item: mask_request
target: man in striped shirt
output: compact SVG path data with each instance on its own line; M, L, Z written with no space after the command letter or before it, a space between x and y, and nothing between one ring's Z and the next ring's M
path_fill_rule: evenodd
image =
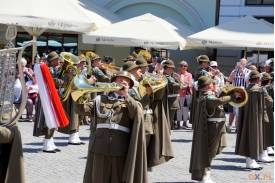
M241 61L239 62L237 62L237 64L235 68L231 73L229 77L229 82L232 82L232 85L235 86L242 87L246 88L247 84L247 83L246 79L250 72L251 71L247 68L246 67L247 63L247 59L243 58L239 60ZM235 117L235 126L237 125L238 109L239 108L234 108L233 113L232 111L229 115L229 121L228 130L231 132L234 128L232 127L234 119Z

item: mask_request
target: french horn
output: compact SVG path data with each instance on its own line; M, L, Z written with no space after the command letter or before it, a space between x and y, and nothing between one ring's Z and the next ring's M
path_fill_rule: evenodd
M239 93L240 95L241 96L234 101L235 102L231 101L229 103L230 105L234 107L241 107L245 105L247 103L248 99L248 95L246 91L243 87L226 86L221 88L221 92L220 96L229 95L233 94L234 93Z

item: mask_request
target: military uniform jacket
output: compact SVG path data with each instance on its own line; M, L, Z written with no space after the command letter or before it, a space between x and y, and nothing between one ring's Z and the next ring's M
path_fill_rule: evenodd
M95 122L94 126L92 130L91 135L89 149L89 153L106 155L107 156L124 156L126 157L123 174L123 181L130 183L147 183L146 145L144 129L143 125L144 121L144 117L141 105L129 96L125 99L119 99L115 97L111 94L107 96L105 95L97 96L94 103L91 108L94 114ZM110 124L111 122L116 129L99 128L99 126ZM116 124L121 128L125 130L128 129L128 132L123 131L116 128Z
M218 98L212 93L208 92L200 92L196 107L196 115L194 115L194 121L193 126L195 122L193 137L191 156L189 172L192 174L192 180L202 180L203 175L206 167L209 167L211 162L212 157L209 153L213 151L211 148L220 150L220 148L210 146L209 137L213 135L207 133L209 132L209 124L208 118L224 118L224 112L221 106L226 103L227 103L231 100L231 96L226 96ZM219 154L218 150L215 154Z
M166 87L167 91L168 101L169 108L173 110L178 110L180 108L179 101L179 95L178 90L179 92L180 87L179 83L172 77L168 75L166 75L166 77L168 81L168 83Z
M10 128L1 127L0 125L0 182L3 183L23 183L25 182L23 164L23 154L21 137L20 132L17 126L14 126Z
M209 72L208 74L209 70L209 68L199 68L196 73L195 75L195 79L194 77L195 81L197 81L199 77L204 76L209 76Z
M153 112L150 105L150 97L147 95L146 95L142 97L139 92L139 84L138 82L134 80L134 86L130 89L129 90L129 95L137 101L138 101L142 104L144 115L144 122L145 134L153 134L154 132L152 124L153 122Z

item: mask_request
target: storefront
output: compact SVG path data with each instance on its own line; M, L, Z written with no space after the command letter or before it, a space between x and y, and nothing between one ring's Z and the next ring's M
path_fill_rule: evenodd
M63 51L70 52L77 55L78 53L78 35L76 34L72 34L52 33L46 32L37 38L37 49L39 56L42 56L49 53L51 51L55 51L59 53ZM19 32L17 35L15 43L16 47L20 46L26 41L28 41L32 39L32 38L28 33L24 32ZM31 48L30 47L27 51L31 52Z

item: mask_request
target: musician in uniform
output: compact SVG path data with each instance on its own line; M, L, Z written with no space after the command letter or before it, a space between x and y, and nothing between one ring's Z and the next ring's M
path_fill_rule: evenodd
M94 101L86 105L85 112L92 112L93 122L94 122L91 127L91 133L89 145L88 155L84 177L84 183L105 183L107 182L118 183L124 182L127 183L144 183L148 182L147 177L146 150L146 146L144 128L144 117L141 104L128 95L128 89L132 87L134 83L130 75L127 71L120 71L111 78L111 82L114 82L123 86L121 90L110 93L106 95L100 95L96 97Z
M190 116L189 123L193 125L192 126L193 129L195 124L193 124L193 123L196 112L196 103L199 93L197 87L197 81L199 77L204 76L210 76L209 71L209 63L210 61L208 56L206 55L201 55L196 58L196 59L199 65L199 67L194 77L194 83L192 91L192 100L190 108Z
M39 137L40 136L44 135L45 137L43 144L43 149L42 147L43 152L49 153L53 153L60 152L60 149L56 147L53 137L55 129L48 129L45 122L45 118L40 99L39 99L35 109L36 113L35 114L34 125L33 136ZM63 83L63 80L59 78L58 77L60 69L59 62L59 55L55 52L53 51L49 53L47 58L48 64L49 69L55 84L56 89L60 88Z
M139 57L138 55L138 59L137 57L135 64L136 62L136 66L137 64L141 70L141 73L144 74L147 72L148 72L148 66L149 66L147 62L144 58L144 57L140 55Z
M103 69L102 66L101 57L100 57L96 54L89 57L89 58L91 61L92 71L92 75L96 78L98 82L109 82L110 80L108 75L104 73L102 69Z
M73 145L81 145L85 143L81 141L81 140L79 136L79 120L80 106L73 100L70 94L69 94L68 98L63 100L62 103L64 109L69 119L69 125L63 128L59 128L58 131L62 133L69 134L69 139L68 144ZM61 52L61 57L64 61L65 62L64 67L61 72L65 73L61 75L61 76L63 80L64 81L68 83L63 87L67 87L63 89L66 94L66 90L71 90L69 83L73 80L76 75L80 74L81 71L78 68L78 64L80 64L80 58L76 56L69 52ZM72 64L72 66L68 68L68 64Z
M20 132L17 126L15 125L11 127L6 127L0 126L0 182L7 183L25 183L24 179L23 158L23 154L21 137Z
M266 153L264 145L264 139L263 141L264 134L263 126L265 126L265 123L269 123L269 120L266 111L267 108L273 108L273 101L271 97L270 97L265 89L259 85L260 81L260 75L258 71L251 71L249 74L249 84L246 89L248 94L248 101L245 107L240 108L240 112L238 118L237 136L236 143L235 152L237 155L246 156L246 169L259 170L263 168L255 161L259 158L260 161L267 162L271 162L271 160Z
M197 180L203 182L213 182L210 177L210 168L212 159L225 147L225 113L222 105L231 101L236 101L239 97L239 93L234 93L231 95L226 95L222 97L217 98L214 91L213 83L214 81L208 76L201 76L198 80L198 84L199 96L196 110L196 114L194 117L194 122L195 124L193 136L191 156L190 166L189 170L192 175L192 180Z
M274 151L272 147L273 145L274 147L274 107L267 107L266 110L268 117L269 121L263 125L264 133L264 146L267 151L267 154L272 156L274 155ZM264 87L270 97L272 98L274 94L274 91L273 86L271 82L272 78L269 73L264 72L261 76L261 86Z
M175 119L174 121L175 115L177 110L180 109L179 98L179 94L178 92L180 88L180 84L175 79L173 76L175 66L173 61L168 59L162 64L164 69L164 71L163 73L168 81L167 88L166 86L167 97L166 104L164 104L165 108L166 115L169 123L170 129L175 129Z

